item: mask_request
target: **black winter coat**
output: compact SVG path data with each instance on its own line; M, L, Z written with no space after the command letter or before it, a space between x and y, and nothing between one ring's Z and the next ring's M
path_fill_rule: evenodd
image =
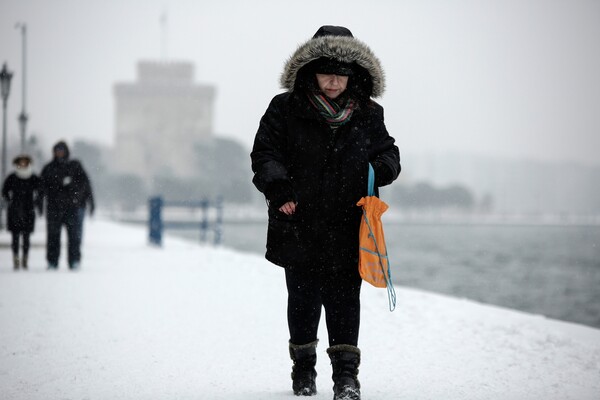
M47 203L47 214L66 211L75 208L85 208L88 203L93 211L94 205L94 200L91 185L88 176L80 162L76 160L62 160L54 159L43 168L41 175L43 190Z
M255 186L270 200L266 258L277 265L288 268L306 267L311 266L325 268L358 268L358 232L362 209L356 205L360 198L367 195L368 162L377 166L379 187L391 183L400 173L399 152L384 125L383 107L374 102L355 110L350 121L333 131L309 102L304 93L287 92L274 97L261 120L251 155ZM288 216L277 210L280 205L289 200L298 201L295 214Z
M7 227L9 231L17 233L30 233L34 231L35 225L35 216L34 205L41 209L40 194L41 183L39 177L34 174L30 177L26 179L19 178L13 171L6 179L3 185L2 192L2 197L8 202L7 215Z

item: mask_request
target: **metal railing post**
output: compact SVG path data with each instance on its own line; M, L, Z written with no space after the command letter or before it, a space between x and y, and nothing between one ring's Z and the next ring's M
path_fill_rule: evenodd
M162 234L163 228L162 213L163 201L162 197L158 196L150 198L149 203L149 239L150 243L160 246L162 245Z

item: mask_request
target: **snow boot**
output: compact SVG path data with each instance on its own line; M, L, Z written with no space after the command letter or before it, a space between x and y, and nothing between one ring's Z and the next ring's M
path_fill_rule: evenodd
M28 255L23 255L22 259L21 266L24 270L27 270L28 266Z
M333 388L334 394L334 400L361 400L360 389L360 384L358 378L358 369L360 362L360 351L356 346L342 344L330 347L327 351L330 357L333 371L332 377L334 384Z
M312 396L317 394L315 378L316 379L317 374L315 369L316 361L316 348L318 341L319 340L303 345L296 345L290 342L289 345L289 351L293 364L291 376L293 382L292 386L294 394L297 396Z
M20 265L20 260L18 256L19 255L13 255L13 266L14 270L18 270Z

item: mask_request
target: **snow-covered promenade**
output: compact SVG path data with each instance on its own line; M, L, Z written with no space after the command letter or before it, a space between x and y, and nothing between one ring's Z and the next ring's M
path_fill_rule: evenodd
M46 272L43 246L31 249L30 271L13 273L7 232L0 233L0 345L0 399L108 399L166 399L291 400L290 362L287 351L286 298L283 272L260 257L221 248L212 248L167 237L162 248L148 246L144 228L124 226L99 219L86 220L81 271L69 272L62 257L59 271ZM467 400L554 400L591 400L600 398L600 330L401 287L397 289L398 298L396 311L389 313L385 291L364 285L360 347L364 351L360 374L364 400ZM317 383L319 394L312 399L332 399L326 332L321 324ZM41 226L33 237L33 243L42 244L45 234ZM394 274L403 274L398 260Z

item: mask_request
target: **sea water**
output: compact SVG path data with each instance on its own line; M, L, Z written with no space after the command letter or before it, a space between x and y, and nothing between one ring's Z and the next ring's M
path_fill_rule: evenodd
M464 298L600 328L600 226L544 225L509 225L386 223L385 234L394 283ZM230 223L223 226L223 245L243 251L264 255L266 235L266 222L251 222L247 223ZM177 232L188 237L200 236L197 232Z

